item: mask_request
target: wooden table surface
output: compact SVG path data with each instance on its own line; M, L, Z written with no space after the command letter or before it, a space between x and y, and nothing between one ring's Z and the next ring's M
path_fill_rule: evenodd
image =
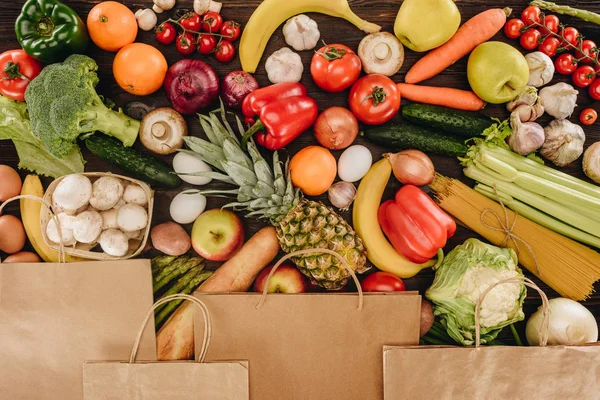
M99 63L100 84L97 90L120 106L136 99L152 106L170 106L162 90L145 98L136 98L119 88L112 75L112 64L114 53L105 52L92 45L87 53ZM381 25L385 31L393 32L393 25L401 0L350 0L351 7L360 17ZM319 24L322 40L329 44L342 43L356 49L364 34L346 21L319 14L310 14ZM0 1L0 52L19 47L14 32L14 22L24 1ZM320 91L312 81L308 68L313 53L308 51L301 54L305 69L301 82L307 86L310 95L317 100L320 110L333 106L347 106L347 93L331 94ZM462 22L491 7L512 7L514 16L519 15L527 5L527 1L507 0L459 0L458 4L462 17ZM468 89L465 57L426 84ZM260 4L261 0L222 0L224 4L222 14L225 19L232 19L244 25L255 8ZM173 190L157 190L153 225L169 220L169 206L171 199L189 185ZM270 53L286 45L280 27L272 37L255 76L261 86L269 85L263 62ZM162 51L170 65L181 59L173 45L167 46L157 43L152 32L139 31L137 41L151 44ZM457 160L449 157L434 157L433 161L438 172L470 182L463 175ZM571 17L559 16L562 22L578 28L584 36L596 41L600 40L600 27ZM407 289L423 292L433 280L433 271L425 270L415 277L406 280ZM192 57L204 60L212 66L220 77L231 71L240 69L239 59L223 65L213 58L196 54ZM87 161L86 171L104 171L121 172L117 168L91 155L87 150L83 149L84 157ZM10 141L0 141L0 163L16 167L18 162L16 151ZM64 0L85 20L90 9L100 1ZM311 132L306 132L286 149L288 154L293 154L300 149L316 142ZM478 235L460 226L457 233L449 242L446 251L461 243L466 239ZM600 12L600 2L593 0L578 1L560 0L560 3ZM405 62L401 70L393 79L402 83L404 74L421 55L407 50ZM578 106L571 120L576 123L582 108L591 106L599 110L600 106L583 93L578 98ZM600 140L600 123L585 129L588 145ZM584 304L600 319L600 294L596 293ZM505 118L509 115L502 106L488 106L483 113L500 118ZM530 291L525 308L527 314L533 312L540 304L537 295ZM253 219L245 219L247 238L265 225ZM584 178L580 159L563 170L576 176ZM370 148L375 159L385 152L385 148L371 144L360 138L356 141ZM151 0L122 1L134 11L141 7L151 7ZM199 122L189 117L188 124L192 135L202 135ZM176 10L191 9L193 0L178 0ZM207 208L219 207L226 203L226 199L210 198ZM519 48L518 42L507 38L500 32L493 40L505 41ZM397 186L392 180L385 196L392 196ZM549 296L556 297L556 293L536 279ZM8 208L8 213L18 214L18 206ZM169 17L170 12L159 15L159 22ZM543 125L550 121L547 116L542 121ZM24 178L28 171L19 171ZM144 151L139 142L136 147ZM334 152L337 158L342 152ZM351 212L344 214L349 219ZM557 75L558 79L569 80ZM51 181L44 178L46 185ZM211 183L211 188L219 185ZM521 322L520 331L525 326Z

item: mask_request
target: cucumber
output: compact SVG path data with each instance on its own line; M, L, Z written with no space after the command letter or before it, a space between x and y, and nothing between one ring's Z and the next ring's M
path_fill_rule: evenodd
M485 129L489 128L494 122L492 119L470 113L437 106L420 104L410 104L402 108L402 115L408 121L425 127L443 131L466 139L481 135Z
M95 155L119 167L124 171L131 174L135 177L152 185L169 188L176 188L181 184L181 180L168 165L159 160L141 153L132 148L124 147L121 142L105 135L99 134L95 134L85 139L86 147Z
M428 153L451 156L464 156L467 151L467 146L461 141L451 136L440 134L426 128L405 123L395 123L390 125L371 128L365 131L364 135L367 140L393 150L416 149Z

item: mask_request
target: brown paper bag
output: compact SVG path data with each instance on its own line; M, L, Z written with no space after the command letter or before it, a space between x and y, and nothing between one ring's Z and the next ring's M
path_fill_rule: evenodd
M384 400L421 399L451 400L455 399L468 400L530 400L534 399L555 400L584 400L600 398L600 346L593 345L581 346L546 346L548 335L548 299L531 280L516 281L539 291L542 296L544 311L540 347L479 346L479 329L476 329L476 347L425 346L417 347L385 347L383 352L384 364ZM475 318L478 322L479 305L485 295L498 284L514 282L512 279L494 284L483 293L477 305Z
M273 294L264 297L257 293L207 294L196 294L211 311L213 330L211 345L207 355L207 360L247 359L250 364L250 395L253 400L314 400L320 399L367 400L381 399L383 394L382 371L382 349L385 344L406 345L418 345L419 335L421 297L412 291L403 293ZM202 339L202 328L195 326L196 344ZM289 255L279 261L271 273L286 259Z
M249 400L248 363L244 361L218 362L204 363L212 335L212 327L210 314L205 304L193 296L179 294L165 297L154 304L147 313L136 338L128 362L88 362L84 364L84 400L163 400L167 399L188 400ZM157 307L170 301L180 299L189 300L199 308L204 322L203 335L198 361L150 362L136 362L137 351L144 328L153 315Z
M123 261L56 264L50 263L0 264L0 398L29 400L34 399L65 400L82 398L82 363L91 359L122 359L129 354L132 336L139 330L139 315L144 313L153 302L151 267L148 259ZM140 358L156 360L154 325L150 324L145 331L140 345Z

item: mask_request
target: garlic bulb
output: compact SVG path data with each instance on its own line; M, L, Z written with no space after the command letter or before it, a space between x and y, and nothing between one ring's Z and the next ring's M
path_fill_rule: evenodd
M317 23L306 15L300 14L289 19L283 27L283 32L286 43L297 51L310 50L315 48L320 38L320 32Z
M513 132L508 138L508 144L513 151L524 156L537 150L544 144L545 138L545 133L543 127L534 122L522 122L518 113L513 111L510 118L511 127Z
M547 55L538 51L526 55L525 57L529 66L530 73L528 85L536 87L540 87L550 82L553 78L555 71L555 67L551 58Z
M576 106L577 96L579 92L569 84L561 82L551 86L543 88L539 93L540 101L546 112L550 115L559 120L567 118L571 116Z
M591 179L595 182L600 184L600 141L593 144L585 151L583 161L583 169L585 174Z
M273 53L266 61L265 68L267 72L269 81L272 83L289 82L296 82L300 81L304 68L300 56L287 47L285 47Z
M544 109L542 105L538 103L532 106L522 105L516 108L514 112L519 116L521 122L532 122L536 120L544 114Z
M585 140L585 134L582 128L578 125L574 124L567 120L553 120L545 129L546 139L541 149L541 155L555 164L560 167L565 166L578 159L583 152L583 147Z
M333 205L342 211L347 211L353 202L356 196L357 190L355 186L351 183L347 182L338 182L330 187L328 190L328 198L332 205Z
M508 103L507 104L507 109L512 113L516 113L519 115L521 122L532 122L543 115L544 111L544 107L540 104L540 100L537 88L528 85L525 90L516 98Z

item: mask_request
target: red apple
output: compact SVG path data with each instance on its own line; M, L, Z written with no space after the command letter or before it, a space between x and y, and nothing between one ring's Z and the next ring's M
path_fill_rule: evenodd
M201 214L193 224L191 237L192 245L195 251L201 256L210 261L224 261L230 259L242 246L244 242L244 231L241 219L234 213L228 210L216 209L212 209Z
M298 269L291 265L284 263L278 267L268 283L268 293L302 293L306 292L307 286L307 281L303 274ZM268 266L261 271L254 282L254 292L263 292L269 274L274 266Z

